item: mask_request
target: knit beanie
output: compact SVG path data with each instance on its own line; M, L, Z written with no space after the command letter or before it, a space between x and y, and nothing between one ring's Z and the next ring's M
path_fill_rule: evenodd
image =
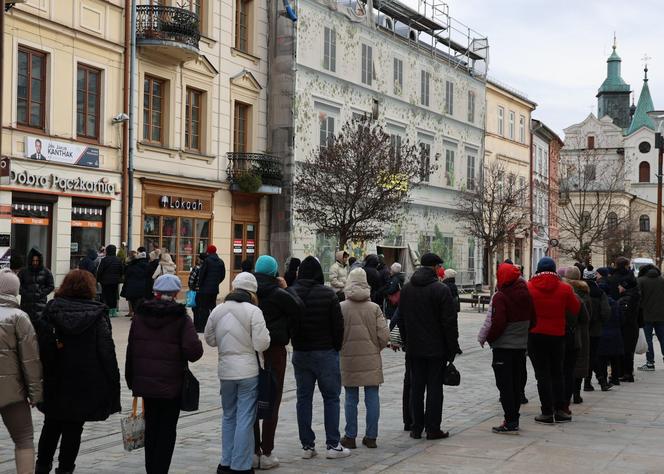
M586 268L583 273L583 279L586 280L595 280L597 272L593 269Z
M402 265L400 263L396 262L394 262L390 267L392 275L393 274L397 274L401 273L402 269Z
M277 276L278 270L278 264L275 258L269 255L261 255L257 260L255 266L255 273L263 274L271 276Z
M235 290L244 290L253 293L257 293L257 283L256 279L253 274L247 272L243 272L238 274L235 278L232 283L232 288Z
M0 270L0 294L14 296L18 296L20 285L20 280L14 272L7 268Z
M207 248L207 254L213 254L217 253L217 249L216 246L212 245L209 245Z
M457 273L455 270L450 268L451 269L446 269L444 275L443 280L452 279L456 277Z
M555 262L551 257L545 256L540 259L537 265L536 273L549 272L556 272L556 266Z
M600 267L595 271L603 277L606 278L610 276L611 272L611 268L607 267Z
M572 266L567 269L565 276L568 280L580 280L581 278L581 273L578 267L576 266Z

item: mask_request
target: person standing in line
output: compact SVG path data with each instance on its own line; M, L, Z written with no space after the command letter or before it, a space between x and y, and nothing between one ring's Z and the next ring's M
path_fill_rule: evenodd
M350 255L346 252L342 250L335 253L335 262L331 267L329 272L330 286L335 290L340 302L344 300L344 290L348 276L348 267L347 262Z
M129 256L129 252L128 251L126 242L121 242L120 249L117 250L117 256L123 264L123 265L127 263L127 260Z
M154 283L154 299L142 302L136 309L130 328L126 355L125 376L127 385L135 397L142 397L145 409L145 468L147 474L168 474L177 436L177 424L179 419L185 363L198 361L203 356L203 348L184 306L176 301L181 285L180 279L173 275L161 275Z
M620 297L619 284L625 280L636 280L634 273L630 267L630 260L624 256L620 256L615 259L614 266L607 279L609 295L617 302Z
M421 257L421 265L401 291L399 310L399 315L403 322L401 326L403 339L408 351L411 379L411 403L412 421L410 437L421 440L422 431L426 429L426 438L430 440L448 438L450 433L441 430L443 399L443 376L446 365L453 362L459 350L457 312L449 288L439 281L436 270L444 261L434 253L427 253ZM426 410L424 403L426 390Z
M223 412L222 425L222 454L217 473L253 472L254 438L253 428L256 418L257 406L259 365L262 359L261 353L270 347L270 334L266 326L262 311L258 307L258 302L256 294L258 287L256 279L251 273L242 272L232 281L232 292L227 295L223 303L215 308L207 321L205 329L205 340L209 346L218 348L219 356L218 372L221 383L221 395Z
M96 292L95 278L87 271L76 269L67 274L51 301L46 306L43 316L43 335L38 333L40 340L40 356L44 372L44 403L38 406L45 416L38 447L36 474L50 472L56 449L60 443L58 474L66 474L74 472L84 424L91 421L105 421L111 414L120 412L120 378L107 305L95 300Z
M598 381L602 391L609 391L613 386L609 380L608 367L611 366L611 373L614 378L621 372L621 368L624 351L623 341L621 329L622 325L620 307L617 301L609 295L613 293L613 289L608 279L604 277L597 283L601 289L608 295L608 299L611 310L611 318L602 326L602 335L600 339L598 350L598 364L596 370ZM608 274L608 268L601 268L597 271L602 275ZM620 295L622 282L618 287L618 292Z
M389 340L387 322L379 306L370 301L370 289L363 269L356 269L349 274L345 290L346 300L340 304L344 323L344 335L341 353L341 375L345 393L345 415L346 421L345 434L340 443L347 449L355 449L358 430L358 420L357 406L359 402L359 388L363 386L366 409L366 433L361 443L368 448L377 448L378 425L380 413L379 387L384 381L383 376L381 352L386 347Z
M43 255L35 246L29 252L27 258L27 267L21 270L18 275L20 280L20 297L21 295L20 309L29 315L33 325L40 319L47 302L47 297L55 289L53 276L50 270L44 266Z
M384 254L379 254L377 255L379 263L377 267L383 286L387 285L390 279L391 275L390 267L386 265L385 258Z
M188 281L189 290L196 292L195 301L195 306L192 310L195 327L204 326L200 320L200 299L199 295L200 281L200 268L207 255L204 253L200 253L196 259L196 265L191 269Z
M317 383L324 401L324 421L326 437L326 458L332 459L350 456L350 451L341 445L339 429L341 380L339 356L343 341L344 325L339 302L334 290L324 284L324 275L320 264L316 258L309 256L300 264L297 282L287 289L300 298L304 305L304 313L292 336L293 355L292 360L296 382L298 431L303 450L302 459L310 459L316 455L315 444L315 435L312 429L312 407L314 390Z
M152 279L155 280L159 277L163 275L176 275L176 266L172 259L171 254L165 250L160 253L158 265L152 275Z
M398 298L400 298L400 292L405 283L405 275L402 271L401 263L395 262L390 267L391 276L387 285L384 290L386 299L385 312L385 317L391 320L398 309ZM395 295L396 302L394 305L390 300L390 296Z
M25 264L24 259L22 256L15 252L12 252L10 258L9 267L14 273L18 275Z
M526 282L522 279L520 269L512 264L504 263L499 266L497 273L497 290L492 299L491 324L485 339L493 349L493 360L492 365L504 412L504 422L500 425L491 429L498 434L509 434L518 433L523 382L522 368L525 364L529 328L535 323L534 306Z
M200 334L204 331L210 312L215 308L219 291L219 286L225 278L226 271L224 263L217 254L217 248L212 244L207 247L206 257L201 266L199 277L199 296L198 301L200 302L199 313L199 320L196 329Z
M148 254L149 258L147 270L145 292L145 300L151 300L154 296L153 289L154 281L155 281L152 277L159 265L160 261L161 250L158 248L156 248Z
M96 265L97 253L94 249L91 248L86 251L86 256L82 258L81 262L79 264L78 268L89 272L93 275L96 275L97 269Z
M641 270L640 268L638 282L641 296L640 303L640 307L643 317L643 327L648 347L646 354L646 364L637 369L641 371L655 371L655 356L653 342L653 331L657 336L660 346L661 355L664 357L664 280L659 269L653 265L648 265Z
M450 290L456 309L457 313L461 312L459 295L458 288L456 284L456 278L457 272L453 269L445 269L444 275L442 281Z
M96 278L102 289L102 301L109 309L109 317L116 317L118 312L119 286L122 280L124 268L122 261L116 255L116 247L113 245L108 245L105 252L105 256L101 261L97 269Z
M34 470L34 440L31 407L43 401L42 371L36 334L28 315L19 309L18 298L20 282L17 276L9 269L1 269L0 274L0 355L0 414L15 446L14 454L17 474L32 474Z
M125 269L125 274L123 288L123 296L127 299L129 306L129 312L128 317L132 317L138 307L145 297L147 281L150 277L148 273L149 271L149 264L144 247L139 247L136 257L129 261Z
M365 257L363 269L365 270L368 282L371 289L371 300L382 308L383 298L382 290L384 287L383 279L377 268L379 264L378 256L374 254L370 254Z
M544 424L570 422L572 417L563 411L565 402L564 393L565 389L563 371L565 351L566 313L577 315L581 305L570 286L562 282L556 271L555 261L546 255L538 261L536 273L527 284L535 307L536 322L529 332L528 353L534 366L541 406L541 414L535 417L536 422Z
M590 313L592 309L592 302L590 298L590 291L587 283L580 278L581 274L579 267L575 265L566 269L564 281L571 286L582 304L577 315L568 315L568 338L565 344L574 346L574 351L566 350L566 354L574 354L574 360L565 360L565 384L566 388L564 412L571 415L570 403L579 404L583 402L580 392L584 375L588 374L590 353L589 344L589 329ZM569 335L569 330L574 328L573 333Z
M271 419L262 420L262 431L260 421L256 420L254 427L255 451L253 466L264 470L274 468L280 464L277 457L273 455L275 436L278 420L285 375L287 359L287 351L286 347L290 341L291 334L301 318L304 308L300 299L284 289L278 277L278 264L275 258L268 255L261 255L256 262L254 275L257 281L257 289L258 305L263 314L270 337L270 347L263 352L266 367L270 367L276 377L277 387L274 409Z
M288 263L288 268L284 276L284 278L288 287L292 286L295 282L297 277L297 272L299 267L301 263L300 259L293 257L291 257Z
M602 326L611 318L611 309L608 301L608 297L599 287L596 280L597 273L592 266L588 266L583 274L584 280L588 286L591 305L589 327L589 362L588 371L585 377L584 386L584 391L589 392L594 390L592 383L592 375L598 363L597 358L597 352L602 333ZM599 377L597 373L594 374Z
M611 383L614 385L620 385L621 381L630 383L634 382L634 355L639 336L639 312L640 296L638 282L633 279L624 279L620 284L620 296L618 303L620 310L622 324L621 329L624 353L619 374L612 373L612 378Z

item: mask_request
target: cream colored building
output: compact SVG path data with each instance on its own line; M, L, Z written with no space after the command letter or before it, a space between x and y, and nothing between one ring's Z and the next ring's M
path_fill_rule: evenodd
M527 188L530 181L531 163L531 134L530 129L531 115L537 104L530 100L523 94L493 80L488 80L486 87L486 115L485 160L489 163L496 160L503 165L506 175L505 179L509 179L509 175L513 175L520 188ZM524 271L529 275L530 269L531 251L529 226L526 222L523 229L517 229L513 236L503 249L499 249L495 256L496 263L502 262L505 258L510 258L516 264L524 266Z

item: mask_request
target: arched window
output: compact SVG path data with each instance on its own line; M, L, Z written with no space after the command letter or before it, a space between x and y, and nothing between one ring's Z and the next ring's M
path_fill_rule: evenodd
M639 219L639 230L642 232L649 232L650 230L650 225L649 216L645 215L641 215Z
M650 166L648 162L644 161L639 164L639 182L642 183L649 183L650 181Z
M615 212L610 212L607 216L607 225L609 230L614 230L617 228L618 220L617 216Z

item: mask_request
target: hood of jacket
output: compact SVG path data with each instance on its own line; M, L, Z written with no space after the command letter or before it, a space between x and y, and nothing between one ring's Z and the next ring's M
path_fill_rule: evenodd
M46 310L50 322L59 329L63 334L76 335L83 333L105 315L107 308L103 303L96 301L60 297L56 297L48 303Z
M645 273L645 277L650 278L657 278L662 275L661 274L660 270L656 267L653 264Z
M549 293L555 291L561 283L561 279L559 275L555 272L542 272L533 276L530 281L532 285L540 291Z
M377 255L369 254L365 259L364 267L374 268L377 268L379 263L379 259Z
M324 276L322 268L319 262L314 256L309 256L303 260L298 270L298 279L307 280L313 280L320 284L324 284Z
M520 278L521 274L520 270L516 266L512 264L507 263L503 263L499 265L497 272L497 280L498 288L502 288L508 286L512 284Z
M43 255L41 251L36 247L32 247L28 253L27 258L26 267L32 270L38 271L44 267L43 259ZM36 270L32 265L32 260L35 255L39 258L39 266Z
M343 257L346 252L342 250L341 251L337 251L335 254L335 261L345 266L347 265L343 262Z
M148 263L148 259L145 256L141 257L138 256L133 259L129 261L127 265L129 266L131 265L135 265L143 262Z
M599 287L596 281L597 280L592 279L590 280L585 280L583 281L587 284L589 291L589 295L593 298L601 297L602 293L603 293L601 289Z
M171 265L174 263L172 259L172 257L170 253L164 252L160 255L160 262L164 264Z
M19 308L18 298L12 295L4 294L0 294L0 307Z
M362 268L357 268L349 273L344 292L346 298L357 302L368 301L370 298L371 289L367 281L366 273Z
M435 282L439 282L436 270L430 267L419 267L413 274L410 281L414 286L423 287L427 286Z
M172 322L173 317L187 317L186 307L182 304L173 301L152 299L144 302L136 310L141 316L146 325L151 328L160 328Z
M301 260L297 258L294 257L290 259L287 271L292 272L296 272L301 264Z
M587 294L591 293L588 285L585 281L581 280L573 280L565 279L565 282L569 284L575 291L576 292L581 292Z
M117 250L116 246L111 244L106 247L106 251L105 255L108 256L116 256Z
M257 281L258 286L257 293L259 300L264 297L271 294L276 288L279 288L279 283L276 277L270 275L259 273L254 274Z
M92 261L96 260L97 256L97 254L96 250L92 249L88 249L86 253L86 257Z

